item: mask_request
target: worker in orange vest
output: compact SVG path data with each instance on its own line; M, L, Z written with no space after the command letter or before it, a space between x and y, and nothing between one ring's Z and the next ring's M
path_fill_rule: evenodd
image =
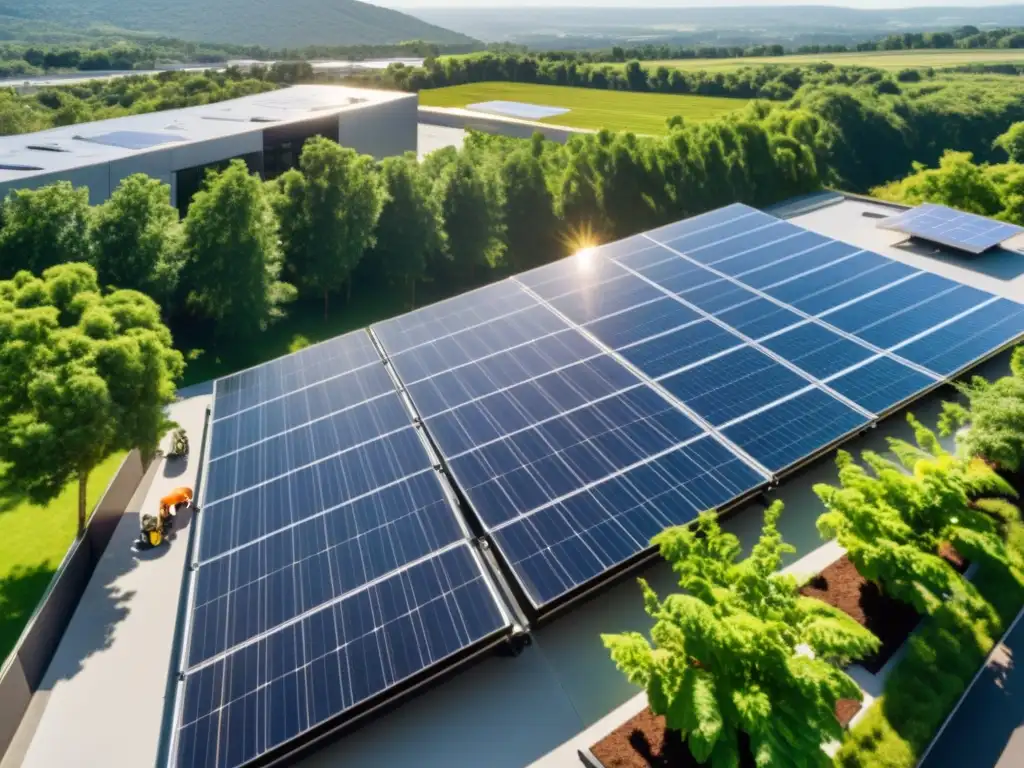
M186 487L178 487L162 498L160 502L160 515L162 519L166 519L175 515L177 511L178 506L183 505L187 508L192 505L193 495L193 489Z

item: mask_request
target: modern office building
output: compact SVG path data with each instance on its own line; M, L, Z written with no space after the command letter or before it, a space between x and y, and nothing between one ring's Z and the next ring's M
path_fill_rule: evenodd
M105 201L123 178L141 172L170 184L173 203L183 212L202 183L206 169L221 167L234 158L242 158L253 171L271 179L296 164L304 141L319 134L379 159L417 149L417 95L411 94L321 85L303 85L217 103L56 128L32 134L0 137L0 197L15 189L40 187L63 179L88 188L93 205Z

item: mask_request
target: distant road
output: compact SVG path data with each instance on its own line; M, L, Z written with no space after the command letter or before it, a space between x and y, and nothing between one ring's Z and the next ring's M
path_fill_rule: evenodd
M1024 619L1016 626L996 653L923 763L919 768L1021 768L1024 764L1024 663L1019 667L1014 662L1019 652L1024 659Z

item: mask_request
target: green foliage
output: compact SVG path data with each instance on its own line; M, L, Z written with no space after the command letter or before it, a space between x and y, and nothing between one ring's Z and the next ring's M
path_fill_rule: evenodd
M85 528L87 479L91 470L116 451L138 448L148 462L167 426L163 408L174 400L175 383L185 369L182 355L173 349L170 332L161 324L158 306L150 299L134 291L101 292L93 268L85 264L67 264L48 269L39 278L26 271L0 283L0 392L0 460L8 465L5 478L39 504L53 500L71 479L79 482L79 534Z
M285 261L289 276L302 288L323 296L325 318L328 313L328 295L350 282L351 276L367 248L373 245L373 236L383 203L383 193L372 159L327 139L317 137L305 143L299 162L299 170L290 170L278 179L275 200Z
M181 265L182 234L177 210L170 203L170 189L168 185L140 173L123 180L108 201L94 209L91 236L91 263L95 267L100 284L139 291L153 298L168 313L176 293Z
M921 614L933 614L941 606L957 603L974 616L989 618L990 608L980 599L975 588L938 555L940 544L950 541L967 559L1003 569L1010 565L1010 555L1006 547L1000 522L975 505L974 500L989 494L1013 496L1016 492L983 462L970 462L950 455L941 446L934 434L908 415L916 437L916 445L890 438L890 450L897 456L898 464L869 451L862 454L867 470L845 452L839 453L839 488L819 483L814 489L828 511L817 521L819 530L824 538L837 538L863 577L881 584L887 594L914 606Z
M86 261L88 257L90 212L88 201L88 191L84 188L74 188L70 182L63 181L38 189L15 190L4 202L2 208L3 228L0 232L0 277L10 277L20 270L39 272L53 266L70 262Z
M187 305L201 317L214 322L217 335L229 339L250 338L282 315L282 306L295 298L294 287L280 281L281 255L278 237L278 223L271 205L268 191L258 177L250 174L242 160L236 160L222 173L210 172L204 188L195 197L184 222L186 260L183 271L183 284L187 291Z
M379 168L384 189L385 200L378 222L375 247L366 255L367 271L393 285L405 285L411 306L415 306L415 286L427 276L428 266L442 258L446 243L440 202L434 192L430 178L422 170L415 155L409 154L405 156L385 159Z
M132 30L141 30L193 40L211 41L248 46L254 43L274 48L316 45L377 44L416 40L464 44L474 42L471 38L427 23L400 12L352 0L299 0L288 5L264 1L223 0L215 4L186 0L174 6L167 6L153 0L137 0L129 5L115 4L105 0L35 0L29 6L18 5L16 13L6 12L20 20L56 23L65 27L84 29L94 25L114 24Z
M455 285L467 286L476 284L486 269L498 263L503 250L498 203L498 192L491 178L486 177L480 166L475 163L467 151L459 155L441 171L435 191L440 200L442 217L447 243L446 249L450 259L449 266Z
M512 152L505 158L500 170L500 181L504 191L501 214L505 232L508 264L516 272L547 263L564 254L566 248L560 243L561 227L554 210L555 200L547 180L541 156L543 149L538 136L531 145Z
M997 218L1016 223L1024 223L1024 166L1014 163L994 166L974 163L971 153L949 151L943 155L938 168L930 169L916 162L913 174L902 180L874 190L874 196L910 205L931 202L945 205L981 215Z
M683 592L662 600L641 580L646 611L656 621L651 633L653 644L637 633L602 636L616 664L632 683L646 689L651 710L666 717L667 727L680 731L694 757L717 768L739 764L740 733L745 733L758 766L829 766L831 762L821 746L843 735L834 711L839 698L861 698L860 688L840 667L877 650L879 640L849 617L822 602L800 596L795 578L777 573L784 553L793 552L776 529L782 503L775 503L766 513L761 539L747 558L739 561L740 545L735 536L723 533L712 511L701 515L696 528L672 528L658 535L653 541L678 576Z
M1008 131L997 138L994 145L1008 154L1010 162L1019 163L1024 163L1024 121L1013 124Z

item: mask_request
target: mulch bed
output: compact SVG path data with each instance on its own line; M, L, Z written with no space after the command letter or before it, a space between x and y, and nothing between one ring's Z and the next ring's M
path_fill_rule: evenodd
M655 715L648 709L644 709L592 747L591 752L607 768L700 768L677 732L665 730L665 717ZM755 768L755 764L747 749L742 749L741 768Z
M836 709L836 715L840 724L844 729L847 728L852 720L863 707L862 702L851 699L842 699L837 702Z
M872 657L863 660L859 663L874 675L878 672L906 640L919 622L920 617L913 607L883 594L879 588L862 577L848 557L845 556L824 570L801 590L801 594L821 600L841 610L875 634L881 641L880 651Z

